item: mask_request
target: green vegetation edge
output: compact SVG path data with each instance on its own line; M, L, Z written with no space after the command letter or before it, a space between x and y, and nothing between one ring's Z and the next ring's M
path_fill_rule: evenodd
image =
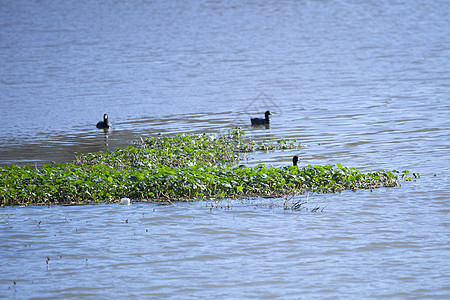
M339 164L322 166L315 165L281 168L262 165L251 167L239 164L247 152L299 148L297 141L281 140L256 142L246 138L244 132L237 128L232 128L227 134L183 134L166 137L160 136L144 139L132 146L112 152L102 152L78 155L73 163L60 163L47 164L42 167L12 165L0 168L0 197L3 206L19 205L110 203L126 197L139 201L195 201L195 200L270 196L275 197L304 193L308 191L320 193L333 193L345 190L371 189L398 186L401 180L410 180L409 171L387 171L363 173L353 168L348 168Z

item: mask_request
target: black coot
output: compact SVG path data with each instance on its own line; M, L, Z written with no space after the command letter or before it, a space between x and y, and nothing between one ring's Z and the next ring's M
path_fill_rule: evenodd
M96 127L102 129L107 129L111 127L112 127L112 125L108 120L108 115L106 114L104 114L104 120L97 123Z
M298 156L294 156L292 160L293 164L293 166L285 166L284 169L288 170L292 168L293 167L298 168L298 163L299 159Z
M298 161L298 159L299 161L298 156L294 156L293 159L293 166L297 166Z
M270 124L270 120L269 117L271 115L270 111L266 111L265 114L265 118L251 118L251 124L254 125L263 125Z

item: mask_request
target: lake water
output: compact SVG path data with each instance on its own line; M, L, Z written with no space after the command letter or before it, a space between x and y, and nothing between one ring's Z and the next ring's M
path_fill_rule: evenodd
M223 132L234 126L241 127L251 138L297 138L305 148L249 155L248 164L289 165L292 155L299 154L301 164L339 164L367 171L397 169L420 173L421 179L394 188L336 194L296 196L292 201L308 200L301 211L285 210L285 199L222 200L190 203L42 207L8 207L0 209L0 297L65 299L70 298L293 298L450 298L450 189L450 3L446 1L140 1L7 1L0 1L0 165L73 161L75 152L89 152L127 146L139 137L190 132ZM262 116L265 110L273 111L271 129L250 126L250 116ZM107 112L114 127L107 132L94 128Z

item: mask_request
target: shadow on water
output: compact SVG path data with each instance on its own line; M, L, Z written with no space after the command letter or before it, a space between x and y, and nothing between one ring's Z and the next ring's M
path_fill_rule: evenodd
M114 148L122 146L115 141L110 144L110 137L116 135L111 131L100 129L95 132L81 133L75 133L68 135L61 134L49 136L45 140L28 143L4 146L0 146L0 165L5 165L16 164L20 165L31 164L41 165L52 162L72 162L75 158L75 152L84 153L95 152L101 150L110 150L112 144Z
M0 145L0 165L16 164L20 165L31 164L41 165L52 162L72 162L75 158L75 153L88 153L107 150L111 151L131 145L142 137L158 135L163 135L187 133L212 133L225 132L232 127L238 126L246 130L265 135L270 132L260 132L260 129L270 129L270 125L250 126L250 122L246 120L247 114L228 111L219 113L203 113L167 116L163 118L150 117L133 120L127 120L115 123L114 128L106 129L86 128L84 132L77 127L76 131L67 133L61 132L54 134L43 135L33 141L18 141L5 145Z

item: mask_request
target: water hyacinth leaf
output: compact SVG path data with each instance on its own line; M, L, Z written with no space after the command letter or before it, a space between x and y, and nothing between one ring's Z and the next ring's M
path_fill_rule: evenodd
M254 141L246 138L245 133L235 128L224 134L185 134L164 137L160 136L143 139L134 145L113 152L107 151L77 155L74 163L45 165L39 169L29 166L20 167L14 165L0 168L0 197L3 205L43 204L49 201L56 203L88 203L92 201L107 202L118 201L126 196L137 201L141 199L156 201L186 201L209 198L232 198L262 196L281 196L309 191L325 193L359 189L371 189L385 186L390 187L398 185L400 180L410 180L409 171L403 171L399 180L400 171L364 173L354 169L345 167L340 164L323 166L309 165L302 168L276 168L263 165L249 167L242 163L242 155L252 151L292 149L298 147L299 143L286 140L272 140ZM413 173L415 178L420 177Z

